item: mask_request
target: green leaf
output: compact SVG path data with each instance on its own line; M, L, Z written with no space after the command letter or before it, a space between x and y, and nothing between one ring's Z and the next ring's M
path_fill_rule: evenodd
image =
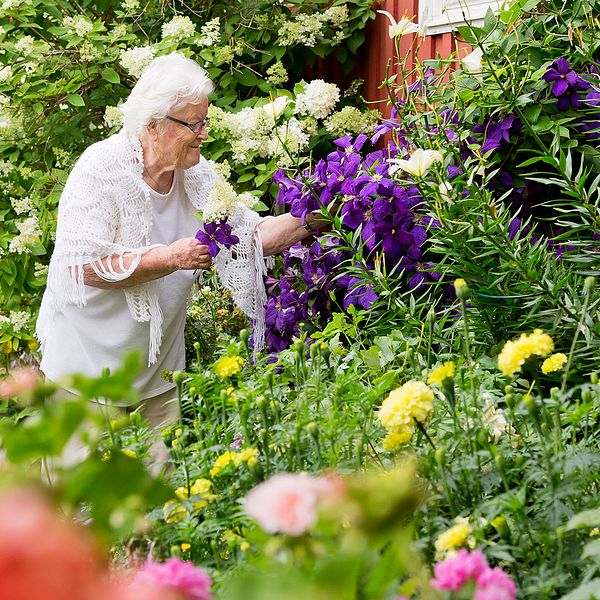
M117 84L121 83L120 82L120 77L118 73L113 69L112 68L108 68L103 70L101 74L103 79L104 79L110 83Z
M81 95L72 93L68 93L70 94L67 94L67 98L68 102L74 106L80 107L85 106L85 102Z
M600 539L597 539L585 545L582 554L582 559L584 559L592 557L598 559L600 558Z
M569 530L592 527L596 527L600 526L600 508L588 510L578 513L571 517L566 526L566 529Z
M596 578L581 585L566 595L562 596L560 600L600 600L600 578Z

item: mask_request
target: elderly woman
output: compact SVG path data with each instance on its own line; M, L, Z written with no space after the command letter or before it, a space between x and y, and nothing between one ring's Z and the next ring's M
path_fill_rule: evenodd
M42 352L41 369L49 380L61 382L67 374L77 372L96 377L106 368L116 370L124 353L137 349L143 356L145 368L134 382L142 400L142 413L153 425L177 419L174 384L161 378L161 371L184 369L184 329L187 301L196 270L209 268L213 262L207 248L194 237L199 225L194 214L204 206L218 176L200 152L200 145L207 139L208 97L214 87L201 66L177 53L155 59L144 72L122 107L124 122L122 131L89 147L79 159L69 177L59 203L57 236L37 326ZM266 219L240 204L239 209L228 221L240 241L230 250L223 248L215 260L217 272L241 309L254 321L259 342L264 328L263 320L265 256L272 255L311 234L300 220L288 214Z

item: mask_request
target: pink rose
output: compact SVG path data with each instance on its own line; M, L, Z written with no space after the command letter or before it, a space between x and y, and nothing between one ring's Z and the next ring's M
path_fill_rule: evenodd
M202 569L177 557L173 557L162 563L157 563L149 560L136 575L137 582L150 584L164 589L176 592L190 600L213 600L210 593L211 579Z
M312 477L308 474L282 473L276 475L252 489L245 497L245 509L247 514L258 522L261 527L268 533L280 532L290 536L299 536L305 533L315 524L317 517L317 509L319 501L333 492L332 481Z

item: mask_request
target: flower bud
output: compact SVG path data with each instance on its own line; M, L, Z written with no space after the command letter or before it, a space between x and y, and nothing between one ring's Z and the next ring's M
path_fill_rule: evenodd
M593 276L588 276L584 281L584 292L587 294L591 294L595 287L595 277Z
M583 390L581 394L581 398L582 402L587 403L591 401L592 399L592 394L590 390Z
M598 384L599 378L597 373L592 373L590 376L590 382L594 385Z
M438 464L438 465L443 466L445 461L445 449L441 447L438 447L435 451L435 459Z
M261 395L256 398L256 403L257 407L261 410L265 410L267 408L268 402L266 398L262 395Z
M240 338L243 343L246 344L248 343L250 336L250 332L246 329L242 329L239 333Z
M507 393L505 396L505 400L506 404L510 407L513 407L515 404L515 398L514 394L510 393Z
M180 385L184 382L185 378L185 373L181 371L174 371L173 374L173 381L176 385Z
M305 349L305 344L304 342L300 340L296 340L292 345L292 349L302 355L304 355Z
M220 400L224 402L227 399L228 395L226 389L221 389L220 392Z
M426 320L429 325L433 325L436 321L436 314L434 310L430 309L427 314L426 319Z
M313 343L310 347L310 358L314 360L319 356L320 352L319 344L317 343Z
M311 422L307 424L306 429L311 436L316 439L318 437L319 429L318 431L318 426L315 422Z
M523 399L524 404L526 408L529 412L531 414L535 414L537 411L537 406L534 398L530 394L526 394Z
M197 352L200 350L200 344L197 340L193 345L194 350Z
M550 391L550 397L554 400L558 400L560 393L560 389L557 387L552 387Z
M465 300L470 296L470 291L467 283L463 278L459 278L454 281L455 290L457 297L461 300Z
M506 385L504 389L506 395L511 394L515 391L514 390L513 386L509 385Z

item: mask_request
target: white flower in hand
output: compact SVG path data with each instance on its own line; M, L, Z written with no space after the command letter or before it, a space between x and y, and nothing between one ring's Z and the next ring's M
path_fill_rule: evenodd
M284 96L279 96L272 101L267 104L260 107L265 111L267 115L271 116L274 120L283 113L288 102L288 98Z
M397 23L395 19L389 12L382 10L378 10L377 12L385 15L390 22L389 31L389 36L392 40L397 37L401 37L405 35L415 33L419 31L418 25L413 22L405 16Z
M443 161L443 156L439 151L416 149L412 154L408 160L400 159L391 159L387 162L390 164L389 173L392 174L399 170L402 170L416 177L421 177L431 166L436 161Z
M478 47L464 58L461 61L462 66L465 71L473 75L480 75L482 71L483 53L481 47Z

